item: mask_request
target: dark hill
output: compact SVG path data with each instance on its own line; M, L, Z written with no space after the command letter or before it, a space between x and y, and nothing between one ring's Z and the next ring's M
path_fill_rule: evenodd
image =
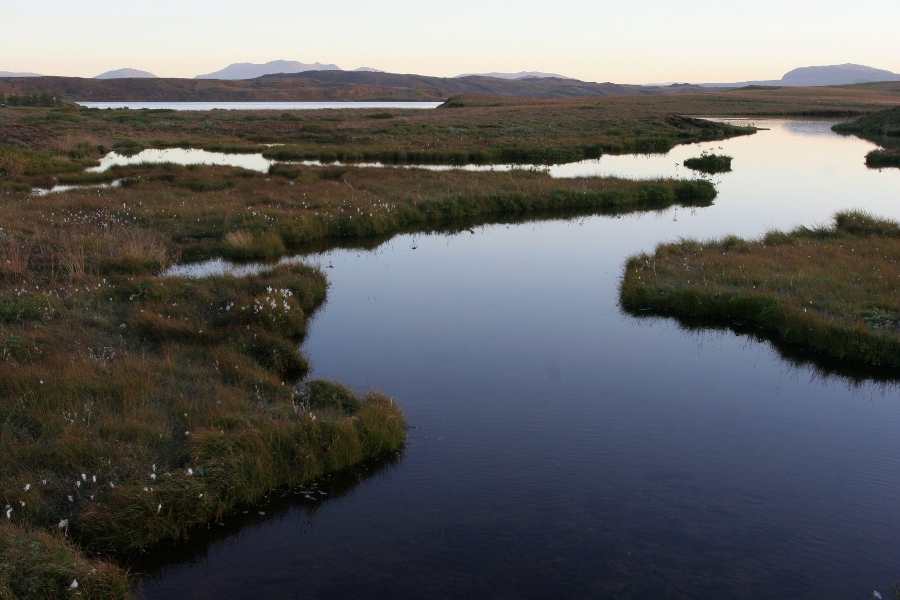
M577 80L548 77L541 78L513 80L482 76L443 78L409 74L333 71L311 71L293 74L279 74L267 75L259 79L300 79L330 84L372 85L434 90L442 90L445 98L456 94L471 94L541 98L563 98L587 96L615 96L698 92L709 91L698 86L674 86L658 87L585 82Z
M209 102L252 101L442 101L459 94L473 94L535 98L566 98L590 96L619 96L706 92L715 90L688 85L659 86L641 86L583 82L576 80L552 78L513 80L477 76L456 78L444 78L375 72L312 71L303 73L270 75L248 80L180 79L90 79L67 77L0 78L0 94L21 94L46 93L75 101L157 101L180 102L203 101Z

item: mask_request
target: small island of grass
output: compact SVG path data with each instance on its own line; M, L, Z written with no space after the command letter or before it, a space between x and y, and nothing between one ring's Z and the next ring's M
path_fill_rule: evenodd
M709 174L713 174L727 172L731 172L732 157L728 156L705 152L699 157L689 158L684 161L684 166L693 170Z
M900 366L900 223L875 217L859 211L837 213L832 227L810 228L802 227L790 232L771 232L757 240L745 240L733 236L706 242L687 240L658 246L653 254L639 254L628 259L620 291L621 305L630 310L657 309L683 315L728 319L760 327L784 342L802 345L833 358L873 365Z
M871 168L900 167L900 148L896 149L890 150L879 149L869 152L866 157L866 165Z

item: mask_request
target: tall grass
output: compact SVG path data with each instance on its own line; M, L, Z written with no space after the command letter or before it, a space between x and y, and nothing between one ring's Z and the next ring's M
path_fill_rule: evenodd
M78 548L65 540L65 528L49 533L41 531L32 531L4 522L0 522L0 597L4 600L42 600L78 596L100 600L112 600L130 598L130 585L127 572L107 562L85 558Z
M627 262L620 292L622 306L633 309L660 309L687 315L720 318L748 323L769 331L783 342L801 345L837 359L874 365L900 366L900 234L900 224L854 211L838 213L831 228L800 228L789 233L773 231L758 240L745 240L731 236L708 242L690 240L658 246L654 253L632 256Z

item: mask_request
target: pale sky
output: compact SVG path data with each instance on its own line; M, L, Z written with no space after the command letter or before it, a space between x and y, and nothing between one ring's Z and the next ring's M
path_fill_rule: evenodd
M454 0L449 2L337 0L325 1L283 0L238 1L234 0L94 0L87 2L52 0L0 0L0 70L87 77L117 68L130 67L149 71L163 77L189 77L218 70L234 62L266 62L277 59L333 63L344 69L368 66L391 72L444 76L473 72L546 71L597 82L640 83L677 81L708 82L780 78L783 73L798 66L855 63L900 72L899 34L900 1L768 0L745 2L662 0L627 1L583 0Z

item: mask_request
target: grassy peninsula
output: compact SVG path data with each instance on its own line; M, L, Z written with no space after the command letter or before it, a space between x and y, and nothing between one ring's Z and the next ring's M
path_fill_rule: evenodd
M836 133L847 134L852 134L878 144L883 147L869 152L866 157L866 164L871 168L900 167L900 106L864 116L852 122L835 125L833 129Z
M719 318L750 324L765 330L783 342L800 345L830 357L853 362L893 367L900 365L900 223L857 212L838 212L831 227L801 228L788 232L773 231L758 240L745 240L732 236L705 242L691 240L659 245L653 253L636 255L627 261L620 291L621 304L629 310L660 310L682 315Z

